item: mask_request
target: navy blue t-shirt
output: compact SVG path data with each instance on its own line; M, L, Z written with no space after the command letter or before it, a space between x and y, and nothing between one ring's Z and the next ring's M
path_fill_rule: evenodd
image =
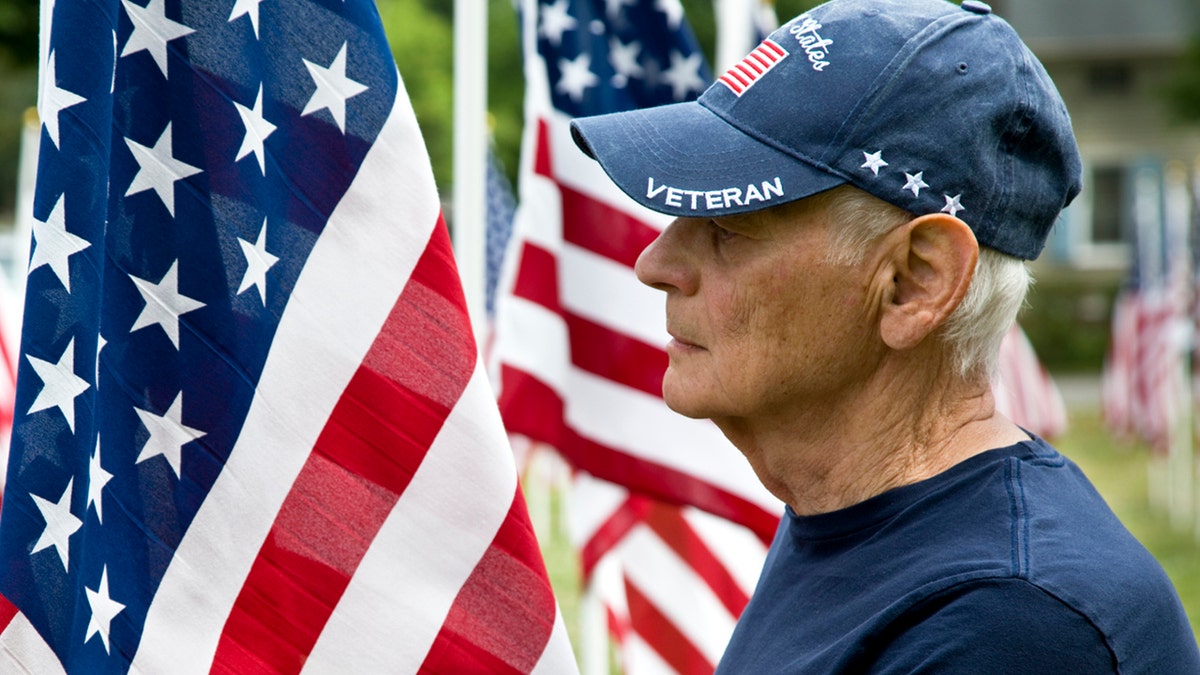
M1076 465L1039 439L980 454L929 480L895 489L838 512L802 517L787 509L767 558L757 589L738 623L717 673L1054 673L1200 673L1200 652L1178 596L1159 564L1121 524Z

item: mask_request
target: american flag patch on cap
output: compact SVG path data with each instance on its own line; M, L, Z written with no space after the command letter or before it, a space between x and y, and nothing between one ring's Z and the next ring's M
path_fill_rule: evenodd
M724 84L736 95L740 97L750 86L789 54L777 43L769 39L764 39L760 44L738 63L728 69L718 80Z

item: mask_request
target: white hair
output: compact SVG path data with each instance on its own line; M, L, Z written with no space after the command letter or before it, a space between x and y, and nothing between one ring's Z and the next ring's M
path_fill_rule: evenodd
M1032 280L1024 260L981 245L974 276L963 299L940 329L942 338L950 348L954 366L962 377L992 377L996 370L1000 343L1017 316ZM914 218L912 214L851 186L841 186L815 196L823 201L828 215L843 226L832 230L830 262L836 264L855 264L860 262L869 245L889 232Z

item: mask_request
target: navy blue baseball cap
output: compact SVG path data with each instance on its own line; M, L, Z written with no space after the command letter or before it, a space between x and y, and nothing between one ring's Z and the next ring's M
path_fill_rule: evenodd
M1037 258L1059 213L1081 190L1081 163L1066 107L1046 71L1013 30L983 2L965 0L960 7L944 0L832 0L789 21L712 84L697 101L577 119L571 125L574 140L633 199L653 210L677 216L722 216L763 209L848 183L915 215L946 211L968 223L980 244L1023 259Z

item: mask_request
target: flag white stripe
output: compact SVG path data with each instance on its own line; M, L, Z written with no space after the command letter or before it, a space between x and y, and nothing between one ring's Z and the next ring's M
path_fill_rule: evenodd
M560 675L566 673L577 673L579 668L571 646L561 611L556 604L556 613L554 626L547 645L537 664L531 672L531 675Z
M507 296L505 300L505 311L497 319L498 324L495 351L503 354L505 364L533 375L558 392L563 392L567 376L565 368L570 361L568 334L566 324L560 315L537 304L514 296Z
M570 312L661 349L671 340L666 327L664 294L641 283L626 266L573 245L564 245L559 258L560 268L566 272L562 276L562 305Z
M697 423L670 410L661 399L576 369L571 369L569 385L573 394L566 415L571 426L587 437L609 447L619 448L631 455L692 475L751 501L775 514L780 504L760 483L743 456L732 449L717 427L710 423ZM689 452L680 452L679 448L687 448Z
M423 250L440 211L431 174L415 172L400 180L397 169L413 167L412 158L427 155L404 90L400 87L396 103L355 178L311 252L281 320L253 402L232 455L176 552L150 607L133 671L207 673L226 619L280 507L338 399L380 329ZM388 238L362 226L370 222L394 222L397 213L403 213L412 226L391 228Z
M713 664L717 663L733 630L736 621L702 578L648 527L640 525L630 532L620 547L626 577L688 640L701 653Z
M629 497L629 491L611 482L599 480L586 473L578 472L571 484L571 497L567 515L569 536L575 548L583 548L616 511L621 508Z
M0 673L10 674L25 673L32 675L55 675L66 672L58 658L23 613L18 612L0 635Z
M515 462L503 443L504 429L481 366L477 364L474 374L411 481L370 546L306 663L305 672L324 673L417 672L437 635L458 592L488 548L507 515L517 488Z

